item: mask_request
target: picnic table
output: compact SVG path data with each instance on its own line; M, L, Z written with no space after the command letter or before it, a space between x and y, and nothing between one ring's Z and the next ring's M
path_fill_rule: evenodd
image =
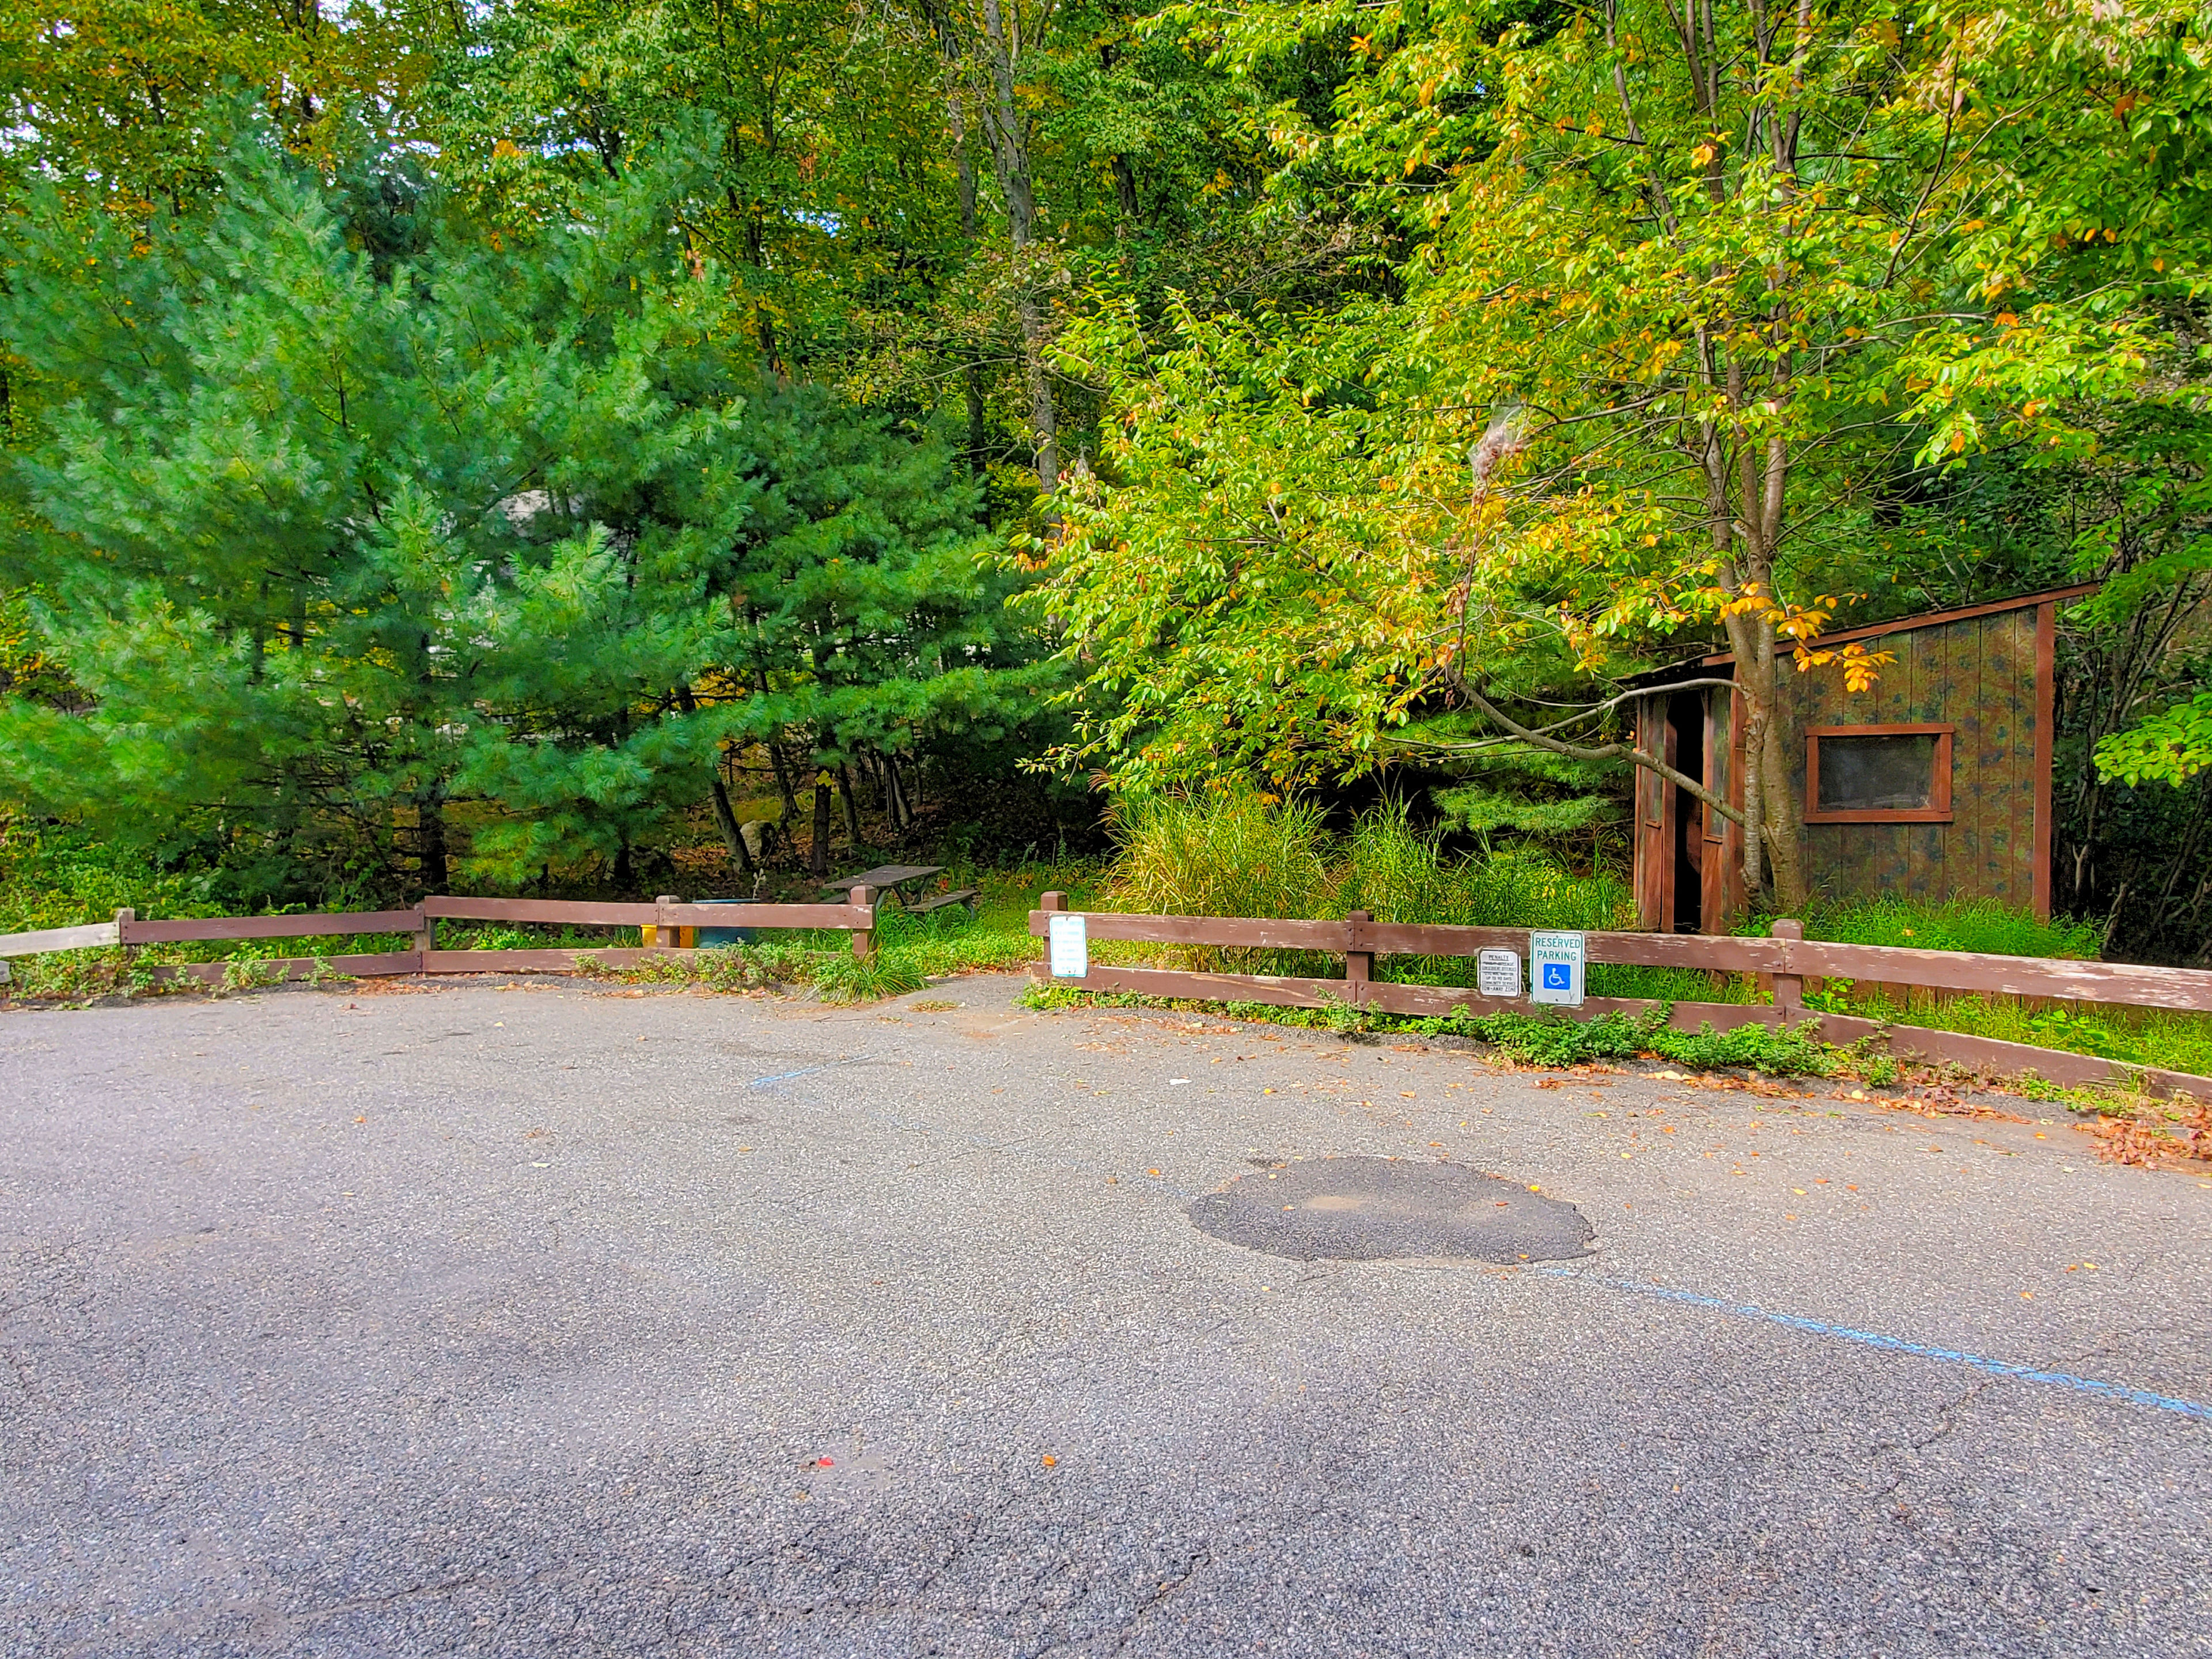
M878 867L827 884L827 890L848 893L857 886L866 885L879 896L898 895L901 907L910 914L923 914L956 903L971 903L976 896L975 889L965 888L914 902L908 902L898 890L903 885L943 874L946 866L922 866L896 865Z

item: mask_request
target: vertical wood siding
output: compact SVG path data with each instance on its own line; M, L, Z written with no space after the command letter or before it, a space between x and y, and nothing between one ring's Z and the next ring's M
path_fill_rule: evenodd
M1649 931L1672 931L1671 908L1673 860L1667 805L1673 792L1661 777L1645 766L1633 767L1635 815L1635 884L1639 926ZM1664 692L1637 700L1637 744L1643 752L1657 756L1664 753L1667 696Z
M2039 898L2034 872L2039 781L2036 609L2025 607L1870 639L1867 647L1896 655L1871 693L1848 694L1837 666L1798 674L1786 659L1778 669L1791 757L1793 810L1802 810L1805 781L1804 728L1812 726L1946 721L1955 725L1952 823L1801 823L1799 832L1809 886L1833 896L1896 894L1936 902L1954 896L1987 896L2027 908Z
M1705 840L1701 872L1701 920L1704 933L1723 934L1747 911L1742 866L1744 846L1742 828L1706 805L1701 808L1701 830ZM1742 738L1741 698L1734 691L1716 687L1705 691L1706 787L1736 808L1742 806L1743 777L1737 758Z

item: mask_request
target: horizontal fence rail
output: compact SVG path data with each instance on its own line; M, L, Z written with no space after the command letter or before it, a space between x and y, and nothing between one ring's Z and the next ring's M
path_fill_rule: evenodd
M323 957L249 958L155 967L154 977L221 982L235 971L272 980L334 974L356 977L432 973L569 972L585 966L617 969L660 958L679 958L679 928L830 930L850 933L856 957L872 956L877 920L874 890L855 885L850 903L687 903L672 895L647 902L485 898L439 894L407 909L142 921L125 908L109 923L0 935L0 964L9 958L74 950L276 939L411 934L411 950ZM639 928L648 937L643 946L578 946L542 949L442 950L435 946L435 923L441 919L516 924Z
M241 940L256 939L416 933L424 925L421 909L392 911L158 921L120 920L117 925L120 937L115 942L131 946L171 943ZM11 942L0 938L0 952Z
M2094 962L2031 958L1815 941L1785 936L1765 938L1592 932L1585 933L1586 959L1593 964L1657 967L1876 981L1978 993L2128 1005L2186 1012L2212 1012L2212 972ZM1528 928L1378 923L1364 920L1305 921L1170 916L1084 912L1088 936L1092 939L1176 944L1224 948L1273 948L1342 954L1469 957L1486 948L1527 949ZM1030 932L1043 935L1049 909L1031 912Z
M120 943L118 924L114 922L36 931L0 937L0 957L113 946Z
M1764 975L1772 981L1771 1005L1586 997L1580 1016L1644 1015L1664 1006L1675 1029L1725 1031L1750 1023L1780 1028L1815 1021L1826 1041L1845 1042L1884 1035L1893 1051L1988 1070L2035 1073L2053 1083L2084 1084L2139 1079L2155 1092L2212 1097L2212 1079L1970 1035L1808 1011L1802 1001L1807 979L1864 981L1955 991L2122 1005L2185 1012L2212 1012L2212 971L1807 941L1797 921L1781 920L1769 938L1593 932L1583 934L1588 963ZM1033 977L1089 991L1314 1008L1337 1006L1419 1018L1535 1009L1545 1005L1486 997L1474 989L1374 980L1376 956L1468 957L1492 947L1527 953L1531 929L1375 922L1359 912L1340 921L1194 917L1067 911L1063 895L1047 892L1030 917L1030 933L1046 936L1053 915L1081 915L1087 939L1224 948L1271 948L1343 955L1343 979L1193 971L1091 963L1082 979L1054 979L1045 964L1032 966Z
M220 982L240 969L258 978L619 969L681 956L678 929L706 927L848 931L856 957L873 954L876 893L855 885L847 903L689 903L668 895L649 903L432 896L403 910L141 921L125 908L111 922L0 935L0 965L9 957L77 950L305 937L411 934L412 949L340 956L246 959L156 967L155 976ZM1960 1033L1808 1012L1802 1001L1806 980L1861 981L1945 990L2212 1013L2212 972L1804 940L1800 924L1784 919L1767 938L1595 932L1583 934L1589 963L1762 975L1773 985L1772 1004L1673 1002L1670 1020L1683 1030L1818 1022L1824 1037L1845 1042L1882 1033L1895 1050L1989 1069L2031 1070L2060 1084L2138 1078L2154 1091L2212 1096L2212 1079ZM1528 1006L1460 988L1374 980L1374 957L1468 957L1487 948L1526 949L1529 929L1376 922L1358 912L1341 920L1198 917L1066 911L1061 894L1047 893L1030 918L1030 932L1043 935L1053 915L1082 914L1091 939L1342 955L1344 978L1283 976L1098 965L1072 984L1085 990L1305 1007L1343 1006L1415 1017L1486 1012ZM442 951L434 942L438 920L641 929L643 945ZM1662 1005L1649 1000L1586 998L1583 1014L1644 1013Z

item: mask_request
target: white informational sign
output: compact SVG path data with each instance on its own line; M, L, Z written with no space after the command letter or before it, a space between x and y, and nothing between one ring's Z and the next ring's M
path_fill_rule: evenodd
M1530 1000L1535 1003L1580 1007L1584 1000L1585 970L1585 936L1582 933L1536 931L1530 933Z
M1083 915L1054 914L1048 920L1050 974L1054 978L1086 978L1088 967L1086 919Z
M1516 1000L1523 994L1521 958L1516 952L1506 949L1486 948L1478 952L1478 990L1484 998Z

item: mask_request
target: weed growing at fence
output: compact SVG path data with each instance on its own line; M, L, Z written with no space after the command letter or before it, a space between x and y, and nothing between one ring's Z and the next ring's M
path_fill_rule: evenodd
M1653 1055L1702 1071L1739 1067L1776 1076L1827 1076L1836 1068L1828 1047L1796 1030L1780 1031L1751 1023L1717 1033L1708 1024L1694 1033L1678 1031L1665 1023L1672 1011L1664 1005L1638 1017L1615 1012L1587 1022L1504 1010L1464 1021L1464 1030L1514 1058L1544 1066L1564 1066L1601 1060Z
M1852 1055L1823 1044L1799 1029L1784 1032L1753 1024L1717 1033L1707 1024L1698 1032L1681 1032L1665 1024L1672 1011L1664 1006L1637 1017L1616 1012L1585 1023L1561 1015L1535 1015L1509 1010L1480 1015L1410 1017L1362 1011L1334 1002L1316 1010L1234 1001L1218 1005L1128 994L1091 993L1043 981L1027 988L1020 1000L1024 1006L1043 1011L1091 1006L1146 1006L1225 1014L1231 1018L1353 1035L1364 1032L1474 1039L1524 1063L1562 1067L1607 1060L1656 1057L1703 1071L1736 1067L1775 1076L1830 1076L1844 1068L1863 1076Z
M879 951L872 959L856 958L850 954L833 955L815 970L811 981L818 994L825 1000L842 1002L871 1001L899 995L921 988L928 981L917 963L906 954Z
M602 968L588 957L579 958L578 971L586 976L632 984L658 984L722 993L744 992L783 986L810 986L828 1001L856 1002L900 995L921 988L928 979L911 955L880 951L870 960L854 957L848 948L811 948L804 945L777 944L730 946L657 957L623 968Z

